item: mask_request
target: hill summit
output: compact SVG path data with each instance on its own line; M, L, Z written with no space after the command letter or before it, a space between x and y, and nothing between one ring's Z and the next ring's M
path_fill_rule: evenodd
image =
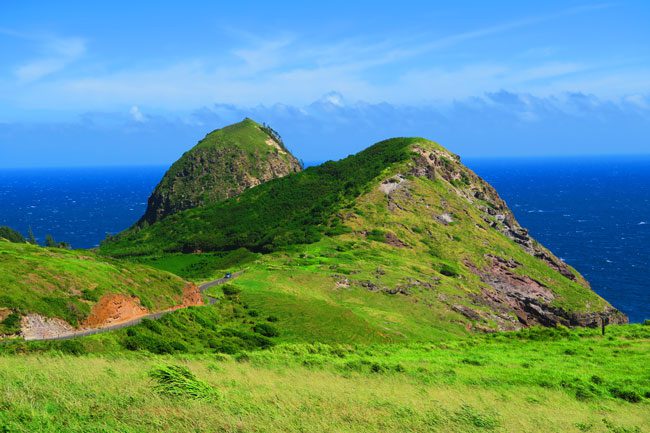
M148 208L137 225L151 224L177 212L218 202L234 196L249 188L279 177L302 170L300 163L285 147L279 135L271 128L247 118L240 122L211 132L170 167L148 200Z

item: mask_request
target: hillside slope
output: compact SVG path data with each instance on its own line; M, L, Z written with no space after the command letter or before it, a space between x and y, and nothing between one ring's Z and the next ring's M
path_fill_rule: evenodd
M300 163L286 148L277 134L270 128L259 124L248 118L241 122L214 131L209 134L171 166L155 189L148 201L148 208L138 224L151 224L171 214L184 210L217 202L234 196L249 188L275 178L284 176L301 170Z
M147 267L98 257L87 251L72 251L55 248L44 248L28 244L18 244L0 240L0 336L28 332L54 333L67 331L79 327L88 328L99 327L143 315L151 311L159 311L185 304L199 304L198 289L175 275Z
M464 332L468 329L515 329L536 324L599 325L601 317L618 324L628 319L592 291L585 279L528 235L493 188L460 163L460 159L435 143L421 138L402 138L383 141L341 161L330 162L257 187L222 203L182 212L145 229L128 231L101 247L104 254L125 257L235 250L240 247L263 254L235 284L242 289L242 297L255 308L286 318L287 335L298 340L307 338L331 341L376 341L430 338L438 334Z

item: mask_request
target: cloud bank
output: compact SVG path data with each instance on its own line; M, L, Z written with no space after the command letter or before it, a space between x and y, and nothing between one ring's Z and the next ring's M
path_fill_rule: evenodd
M248 117L270 124L281 133L288 147L300 158L306 161L321 161L341 158L388 137L401 136L422 136L435 140L462 156L478 157L620 154L650 153L650 95L634 95L614 101L580 93L569 93L540 97L524 93L502 91L436 104L399 104L350 101L341 93L331 92L306 105L273 104L249 107L231 104L215 104L188 111L184 114L151 114L140 104L122 112L88 112L72 122L28 123L0 123L0 152L3 156L2 166L35 166L97 165L99 161L106 165L170 164L210 131Z

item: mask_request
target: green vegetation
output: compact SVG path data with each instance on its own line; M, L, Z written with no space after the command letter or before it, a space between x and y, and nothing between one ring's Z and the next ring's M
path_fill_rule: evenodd
M288 152L277 132L265 125L260 125L250 119L246 119L241 122L213 131L172 165L154 191L149 200L147 210L135 229L144 228L170 215L184 210L216 203L232 197L253 186L301 170L300 162Z
M272 326L265 318L250 313L254 311L238 297L228 293L225 285L224 296L219 297L219 302L211 306L188 307L163 316L157 320L145 319L138 325L102 334L68 340L34 341L13 340L4 342L0 347L0 353L44 353L56 351L73 354L87 354L92 353L103 354L135 352L142 352L156 354L191 354L224 353L233 354L248 351L271 348L282 334L282 323L277 321ZM0 326L10 326L6 322Z
M149 376L156 381L154 389L161 394L172 397L187 397L200 400L212 400L217 398L218 394L214 388L205 382L197 379L193 373L188 368L178 365L168 365L166 366L158 366L149 372Z
M538 329L419 344L366 345L282 344L267 350L234 355L204 355L182 356L134 354L130 355L78 356L57 353L33 355L0 355L0 408L0 425L7 431L77 432L244 431L286 432L291 431L534 432L641 432L650 430L650 379L646 373L650 344L650 328L641 325L609 326L607 337L600 337L598 330Z
M0 344L0 431L273 431L608 432L640 432L650 428L649 325L609 325L606 337L596 328L534 327L506 333L535 323L578 323L594 326L603 314L615 321L622 317L590 289L582 277L537 243L520 227L496 191L460 163L460 159L434 143L417 137L386 140L352 156L252 187L239 176L263 176L260 158L290 157L278 133L249 119L210 134L171 168L150 200L151 213L137 226L104 242L99 254L0 241L0 334L16 334L22 314L33 312L78 324L104 293L136 295L152 311L179 304L184 280L209 281L237 271L227 284L211 287L203 296L209 305L184 308L125 329L70 340L44 341L3 340ZM206 162L226 165L204 177ZM206 191L227 191L226 196L208 196Z
M255 187L227 201L178 213L148 227L130 230L102 244L101 253L149 264L198 281L222 276L224 270L248 269L234 284L241 290L241 297L262 314L282 318L287 328L283 335L296 341L376 342L422 340L466 333L468 329L518 329L521 325L513 307L501 312L492 300L494 290L486 281L512 273L550 293L543 301L573 317L612 310L610 306L590 289L582 277L534 241L534 254L521 248L514 237L503 233L518 225L495 191L459 162L459 158L433 142L420 138L399 138L382 141L361 152L337 162L331 162ZM497 258L512 267L489 270ZM480 272L497 272L485 279ZM537 303L539 294L528 295ZM538 257L550 257L555 265Z
M168 217L158 223L144 229L128 231L102 244L101 253L117 257L158 254L165 252L226 251L243 247L256 252L270 252L289 245L314 242L320 239L325 232L339 233L345 231L340 225L340 220L333 218L338 210L352 203L354 199L370 188L371 182L393 164L406 161L410 157L409 147L421 139L388 139L357 154L337 162L329 162L293 175L272 181L249 190L237 197L214 205L185 211Z
M10 242L17 243L25 243L26 239L18 232L6 226L0 226L0 238Z
M16 244L0 240L0 309L9 309L20 314L37 313L43 316L61 318L74 325L81 323L88 315L93 302L105 295L116 293L137 296L143 305L152 310L161 310L181 303L184 281L175 275L148 267L99 257L88 251L72 251L56 248L44 248L25 243Z
M255 260L259 255L242 248L230 251L196 254L162 254L153 256L139 257L132 258L132 261L170 272L171 272L183 278L197 280L206 280L213 276L217 276L225 271L243 267Z

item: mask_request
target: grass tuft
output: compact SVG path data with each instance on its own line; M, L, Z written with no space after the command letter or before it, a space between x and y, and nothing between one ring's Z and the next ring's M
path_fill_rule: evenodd
M216 400L219 395L217 390L205 382L198 379L195 376L188 368L178 365L161 365L153 369L149 372L149 376L155 381L154 388L158 393L172 397L182 397L200 400Z

